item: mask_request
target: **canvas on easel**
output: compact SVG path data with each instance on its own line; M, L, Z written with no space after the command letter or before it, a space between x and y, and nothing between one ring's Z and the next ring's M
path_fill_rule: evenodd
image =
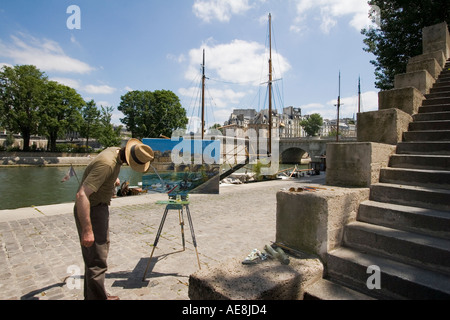
M180 137L171 139L143 139L142 142L150 146L154 152L155 159L150 169L142 178L143 189L145 189L149 192L175 194L219 194L220 162L220 140L199 140Z

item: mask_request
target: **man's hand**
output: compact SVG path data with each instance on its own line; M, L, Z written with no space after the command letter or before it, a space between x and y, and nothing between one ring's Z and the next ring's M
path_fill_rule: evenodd
M83 230L82 233L81 241L81 245L88 248L92 246L94 244L95 240L94 235L91 228L91 230Z
M77 213L81 226L82 231L81 232L81 245L85 247L90 247L94 244L95 240L94 236L91 222L90 217L90 206L89 197L93 192L88 186L82 185L79 190L76 196Z

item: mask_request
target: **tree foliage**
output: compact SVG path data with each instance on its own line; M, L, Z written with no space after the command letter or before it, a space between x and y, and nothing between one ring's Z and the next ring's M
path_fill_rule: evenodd
M111 122L113 107L105 107L101 106L100 126L97 132L97 137L100 144L105 148L115 146L121 146L121 137L120 137L122 126L114 127Z
M87 102L85 106L82 108L81 113L83 120L80 130L80 134L86 139L86 147L88 150L89 144L89 139L97 137L101 126L100 117L101 113L99 109L98 109L94 100L90 100L92 101Z
M54 81L48 81L44 87L44 97L39 114L40 121L39 128L39 133L47 136L49 141L48 148L51 151L56 151L56 142L58 138L71 131L79 131L82 120L80 111L85 103L81 96L72 88L58 83Z
M320 131L320 129L323 124L323 119L320 114L316 113L314 113L301 122L301 125L304 129L308 136L317 136Z
M80 132L82 137L91 138L97 138L102 145L106 147L115 145L117 146L121 144L120 133L121 127L115 129L111 123L112 107L108 107L98 110L93 100L87 103L82 98L74 89L54 81L49 81L46 75L34 66L30 65L19 65L12 67L4 66L0 71L0 126L12 133L20 133L24 141L23 151L30 151L30 139L32 135L45 135L48 139L48 150L57 151L56 142L58 138L63 138L70 132Z
M39 117L44 97L44 90L47 78L43 72L31 65L19 65L12 67L4 66L0 74L0 121L1 125L12 132L21 133L24 141L24 150L27 151L31 148L29 146L31 136L38 133Z
M173 131L180 128L186 128L188 121L185 110L181 105L179 98L172 91L166 90L159 90L154 92L148 91L131 91L121 97L121 102L118 108L125 116L121 121L132 134L132 137L141 139L144 138L157 138L161 135L170 137Z
M378 28L372 27L364 29L360 32L366 37L363 43L367 46L363 49L375 55L376 59L370 62L375 66L376 87L382 90L387 90L393 88L395 75L405 73L408 60L412 57L422 54L422 28L443 22L450 24L450 2L446 0L370 0L369 4L380 8L379 17L375 16L379 13L373 10L370 17L374 20L378 17L380 24Z

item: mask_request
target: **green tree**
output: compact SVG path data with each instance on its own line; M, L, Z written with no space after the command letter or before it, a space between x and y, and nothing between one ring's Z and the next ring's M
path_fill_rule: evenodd
M366 46L364 50L375 55L376 59L370 62L375 66L376 87L382 90L387 90L393 88L395 75L406 72L406 66L409 59L422 53L422 28L433 25L444 21L450 24L450 2L446 0L370 0L368 4L379 7L381 12L372 11L370 16L374 20L379 18L380 25L376 27L365 28L360 32L365 36L364 43Z
M314 113L301 122L301 125L304 129L308 136L317 136L323 123L323 119L320 114L316 113Z
M16 133L21 133L24 142L23 151L30 151L30 141L31 135L38 133L38 126L41 121L39 115L44 97L45 85L47 79L46 75L34 66L30 65L17 65L13 67L4 66L0 74L0 124L10 131Z
M100 117L101 113L99 109L98 109L94 100L90 100L92 101L87 102L85 106L82 108L81 112L83 120L82 125L81 123L80 133L82 137L86 138L86 149L89 150L89 139L92 137L97 137L101 126L101 121Z
M100 127L97 133L97 137L100 144L105 148L115 146L121 146L121 139L120 135L122 126L114 127L111 121L112 117L113 107L105 107L101 106L101 110Z
M208 129L216 130L222 133L223 135L223 130L222 125L221 125L217 123L216 123L213 125Z
M121 97L121 102L118 108L125 116L121 121L132 134L132 137L141 139L144 138L156 138L161 135L170 136L174 130L181 128L186 128L188 121L185 109L182 107L178 97L171 91L165 90L153 91L155 92L145 91L131 91Z
M56 151L56 142L58 138L71 131L78 131L80 127L82 119L81 114L81 109L85 103L81 96L72 88L58 83L54 81L50 81L46 83L44 92L45 96L42 106L39 111L40 124L39 128L39 132L47 136L49 141L47 148L51 151Z

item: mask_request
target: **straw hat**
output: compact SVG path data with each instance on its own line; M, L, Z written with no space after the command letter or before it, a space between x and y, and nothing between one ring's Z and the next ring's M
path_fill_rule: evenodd
M148 171L150 164L154 159L154 153L150 146L144 144L140 141L136 139L132 138L127 143L125 151L125 154L127 162L132 169L138 172L144 173Z

